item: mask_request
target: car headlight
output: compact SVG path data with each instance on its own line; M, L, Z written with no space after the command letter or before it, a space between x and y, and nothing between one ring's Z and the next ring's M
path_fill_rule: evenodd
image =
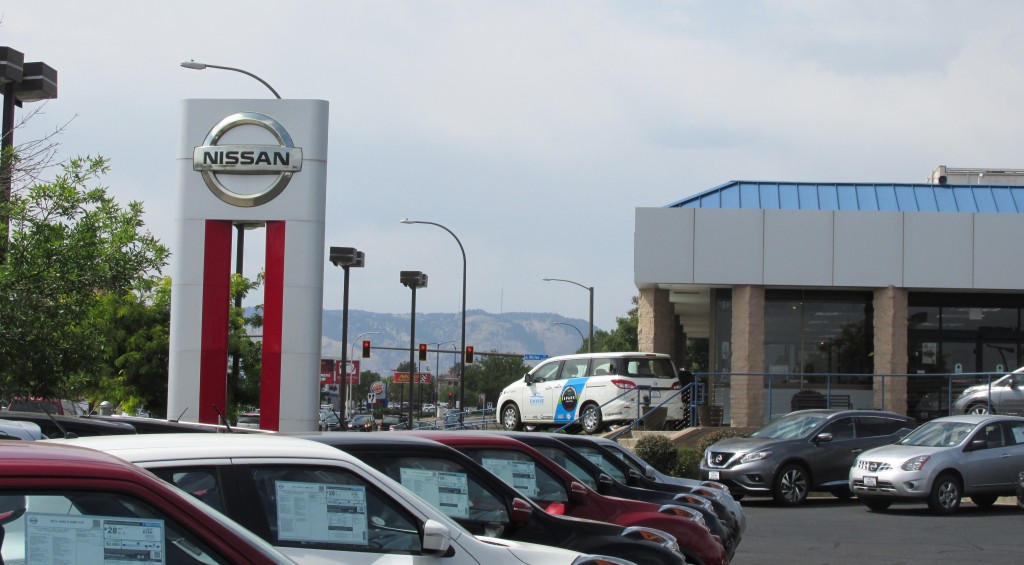
M931 457L928 455L922 455L910 459L906 461L901 465L901 469L905 471L920 471Z
M748 463L762 460L767 458L771 456L772 452L771 450L762 450L760 451L753 452L745 455L740 459L740 463Z

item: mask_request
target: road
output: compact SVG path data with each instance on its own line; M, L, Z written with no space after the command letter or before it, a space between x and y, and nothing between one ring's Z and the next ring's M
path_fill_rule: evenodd
M747 530L732 562L736 565L806 564L839 565L891 564L910 565L933 565L937 563L1018 564L1024 560L1024 513L1013 504L1014 499L1005 498L988 510L979 509L965 499L958 513L947 517L933 516L924 504L898 504L881 514L870 512L858 501L843 502L827 497L814 497L804 507L784 508L773 505L770 500L745 498L742 503L748 519Z

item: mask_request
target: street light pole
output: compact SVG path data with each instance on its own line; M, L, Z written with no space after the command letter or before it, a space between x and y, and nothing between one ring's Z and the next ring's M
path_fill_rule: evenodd
M570 283L585 289L589 291L589 329L588 352L593 353L594 329L593 321L594 317L594 286L587 286L577 282L565 279L549 278L543 278L544 281L553 281Z
M581 344L586 339L579 328L571 324L560 322L553 322L552 325L564 325L572 328L578 332L581 338Z
M247 75L257 80L269 89L277 99L281 99L281 97L273 87L263 79L253 73L237 68L197 62L192 60L182 62L180 65L185 68L197 70L202 70L209 68L233 71Z
M426 221L420 221L405 219L400 222L406 224L423 224L436 226L448 232L456 241L460 249L463 261L462 286L461 327L461 354L460 361L458 410L462 413L465 409L464 400L465 367L466 345L466 281L467 267L466 254L463 245L457 236L448 228L438 223Z
M416 349L415 340L416 289L427 287L427 275L419 271L400 271L400 282L405 286L411 289L412 297L409 360L409 429L413 429L413 411L414 375L416 366L415 353Z
M12 194L14 167L14 145L13 140L15 107L22 107L23 103L57 98L57 71L43 62L24 62L24 54L12 48L0 46L0 82L3 92L2 131L0 131L0 191L0 204L9 202ZM2 222L0 237L0 263L5 262L9 245L10 231L10 217L5 215Z
M329 257L331 262L336 266L341 266L344 272L343 291L342 344L348 343L347 337L349 293L349 267L355 267L359 268L365 266L365 253L349 247L331 247ZM342 387L339 393L339 415L340 425L345 426L345 417L346 403L341 402L342 395L341 390L346 398L348 389L346 349L343 344L342 351L341 367L342 377Z

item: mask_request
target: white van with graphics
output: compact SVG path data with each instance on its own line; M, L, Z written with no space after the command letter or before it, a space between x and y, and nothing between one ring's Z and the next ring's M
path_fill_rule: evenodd
M522 378L506 387L499 395L497 421L505 430L519 430L525 425L563 425L579 419L584 432L597 433L609 424L630 422L641 416L646 409L656 407L680 389L683 385L669 356L664 354L627 352L583 354L554 357L540 364ZM668 422L683 420L687 406L680 395L665 404Z

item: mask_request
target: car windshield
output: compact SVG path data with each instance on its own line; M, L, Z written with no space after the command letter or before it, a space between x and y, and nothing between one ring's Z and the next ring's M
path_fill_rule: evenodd
M976 426L975 424L963 422L939 421L932 421L922 425L901 440L896 444L927 447L949 447L958 445L964 441Z
M770 439L796 439L804 437L825 420L826 416L819 414L804 414L798 413L788 415L767 425L751 434L751 437Z
M359 424L363 424L371 421L372 417L368 415L356 415L352 420L353 423Z

